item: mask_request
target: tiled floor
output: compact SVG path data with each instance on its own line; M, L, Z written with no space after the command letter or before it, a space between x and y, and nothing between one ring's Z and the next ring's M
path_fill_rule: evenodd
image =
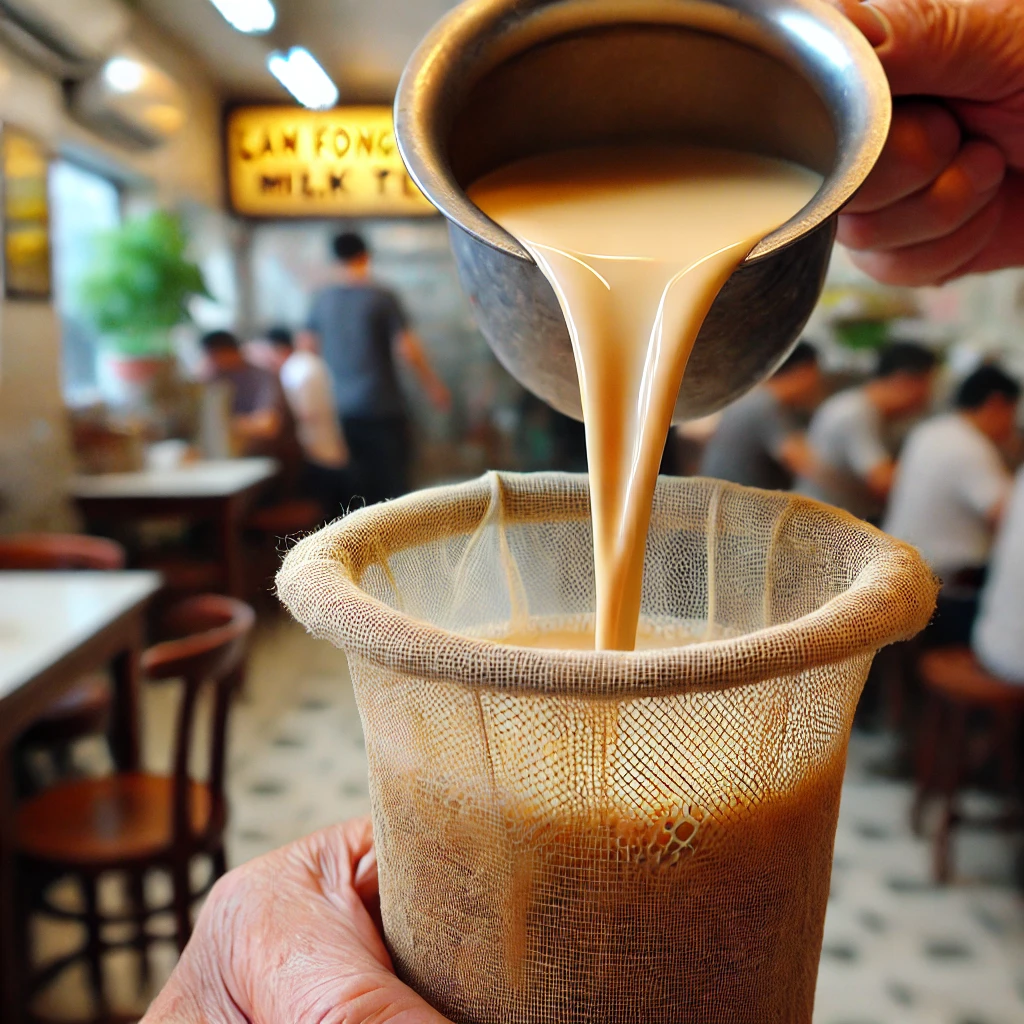
M836 845L836 855L814 1024L1024 1024L1024 904L1011 885L1013 848L1007 836L967 834L957 845L958 883L942 890L930 884L928 843L914 837L906 826L910 787L875 776L868 768L887 754L885 738L854 735ZM228 853L235 865L330 822L367 812L366 769L360 726L343 656L325 643L309 639L298 627L282 619L260 626L246 698L238 707L232 724L230 775L233 815ZM155 768L167 763L172 692L150 687L146 697L146 742ZM45 1001L46 1010L68 1016L82 1009L82 978L72 974ZM120 1003L133 1001L126 959L107 966ZM69 939L52 928L41 937L49 949ZM157 965L157 977L165 975L172 961L164 955Z
M911 787L874 777L867 767L885 757L885 741L855 733L844 788L816 1003L815 1024L1022 1024L1024 1020L1024 903L1011 886L1014 847L1007 836L967 832L956 844L958 883L942 889L931 884L928 842L912 836L907 823Z

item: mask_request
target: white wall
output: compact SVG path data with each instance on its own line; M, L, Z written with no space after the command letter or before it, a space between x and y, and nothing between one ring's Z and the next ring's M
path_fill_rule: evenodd
M855 267L845 250L837 246L830 266L827 290L866 289L881 296L890 296L917 309L918 315L899 322L893 328L894 334L930 344L946 352L953 374L968 372L972 363L983 358L998 358L1008 371L1024 381L1024 269L1013 269L954 281L940 288L888 289L873 282ZM870 353L852 353L831 343L829 321L832 314L826 301L817 309L808 328L808 335L826 343L826 359L834 369L867 370L874 362Z
M497 405L514 405L522 393L492 355L474 321L460 286L444 220L439 217L401 222L373 221L351 225L365 235L373 255L373 276L396 291L425 346L432 364L453 391L452 415L439 415L432 410L413 378L406 379L406 389L418 437L443 446L460 441L491 418ZM252 329L256 331L278 323L295 328L304 325L312 292L331 279L330 239L341 225L322 222L255 225L251 253L252 278Z
M69 519L63 498L63 481L70 466L59 374L59 331L54 308L48 303L0 300L0 528L36 529L63 525ZM40 74L13 55L0 49L0 120L32 131L53 149L59 144L62 100L59 84Z
M163 146L151 151L130 151L105 142L74 121L59 108L57 129L62 147L80 151L120 176L126 177L141 194L166 205L174 205L184 199L217 209L222 206L221 131L220 99L202 66L161 32L142 19L136 18L126 44L148 56L174 79L185 93L189 116L183 128Z
M162 149L148 153L131 152L106 144L67 117L60 84L0 46L0 120L33 132L55 152L74 151L122 176L137 194L162 205L187 207L190 220L203 223L202 251L206 258L215 260L228 239L229 223L220 213L222 177L220 167L220 100L201 66L143 21L132 30L131 44L149 55L182 84L188 98L189 116L184 129ZM64 494L71 461L60 381L60 334L52 304L0 299L0 532L27 529L59 529L73 521Z

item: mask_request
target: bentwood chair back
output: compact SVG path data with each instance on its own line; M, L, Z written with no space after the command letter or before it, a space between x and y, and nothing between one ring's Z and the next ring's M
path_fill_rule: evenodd
M75 534L24 533L0 537L0 570L102 570L111 571L124 569L126 561L124 549L114 541L94 536Z
M189 771L196 729L196 710L202 690L208 683L214 687L213 720L209 736L208 762L209 772L205 785L210 803L210 816L207 828L218 836L222 833L226 818L226 804L224 788L228 717L233 696L241 684L248 641L255 619L253 608L237 599L211 594L188 599L170 609L164 620L165 629L174 637L149 648L142 657L143 672L149 680L181 679L183 685L175 735L173 769L173 842L182 849L194 841L191 832L193 788Z
M225 774L228 721L233 697L242 686L248 642L256 618L249 604L222 595L203 595L186 600L170 609L163 623L169 638L147 649L142 658L143 673L153 682L180 681L180 694L173 739L173 768L168 777L138 772L78 780L53 787L21 805L16 822L16 841L29 899L21 914L24 943L29 944L29 910L85 924L86 945L39 970L28 970L30 996L72 963L86 959L99 1022L109 1018L101 961L109 950L128 947L138 951L141 981L149 978L148 947L156 939L147 926L154 915L173 911L177 949L182 950L190 937L192 905L226 869L224 838L227 816ZM99 905L97 880L108 871L125 875L132 908L128 913L110 914ZM83 893L83 913L47 901L48 883L62 875L76 879ZM151 868L170 873L173 897L167 906L147 905L145 879ZM206 779L195 779L190 769L200 736L208 735ZM197 857L209 858L211 866L205 885L194 888L192 866ZM108 938L109 925L133 925L128 938ZM200 711L210 712L209 728L199 728ZM211 701L201 699L210 690Z

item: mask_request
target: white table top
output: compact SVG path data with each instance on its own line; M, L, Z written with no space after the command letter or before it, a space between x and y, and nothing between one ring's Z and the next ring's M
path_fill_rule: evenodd
M144 571L85 572L28 572L0 571L0 701L81 645L124 613L154 593L160 586L160 574Z
M111 499L156 498L194 498L229 497L271 478L277 473L279 466L275 459L262 457L194 462L171 470L145 470L137 472L94 475L75 475L70 481L70 494L76 498L107 498Z

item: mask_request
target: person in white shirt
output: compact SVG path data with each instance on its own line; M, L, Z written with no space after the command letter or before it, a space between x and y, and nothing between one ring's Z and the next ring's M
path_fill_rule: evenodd
M354 480L350 465L350 456L336 411L332 379L327 365L306 339L298 346L293 340L292 332L282 327L274 327L265 333L272 363L276 367L287 403L295 422L297 437L304 457L303 490L323 505L326 517L332 518L344 511L355 492Z
M814 470L798 477L794 489L809 496L844 509L861 518L878 519L893 481L896 462L885 441L886 424L920 413L925 409L930 399L937 359L929 350L913 343L894 343L881 352L874 378L863 386L842 391L822 404L813 417L807 434Z
M955 412L933 418L913 428L903 448L883 529L919 549L934 571L947 583L970 572L979 572L987 563L994 532L1011 489L1011 475L998 447L1012 439L1021 389L1019 383L995 366L983 366L962 381L955 398Z
M990 672L1007 681L1024 685L1024 469L1018 473L991 555L989 573L980 597L980 607L973 630L972 647L979 660Z

